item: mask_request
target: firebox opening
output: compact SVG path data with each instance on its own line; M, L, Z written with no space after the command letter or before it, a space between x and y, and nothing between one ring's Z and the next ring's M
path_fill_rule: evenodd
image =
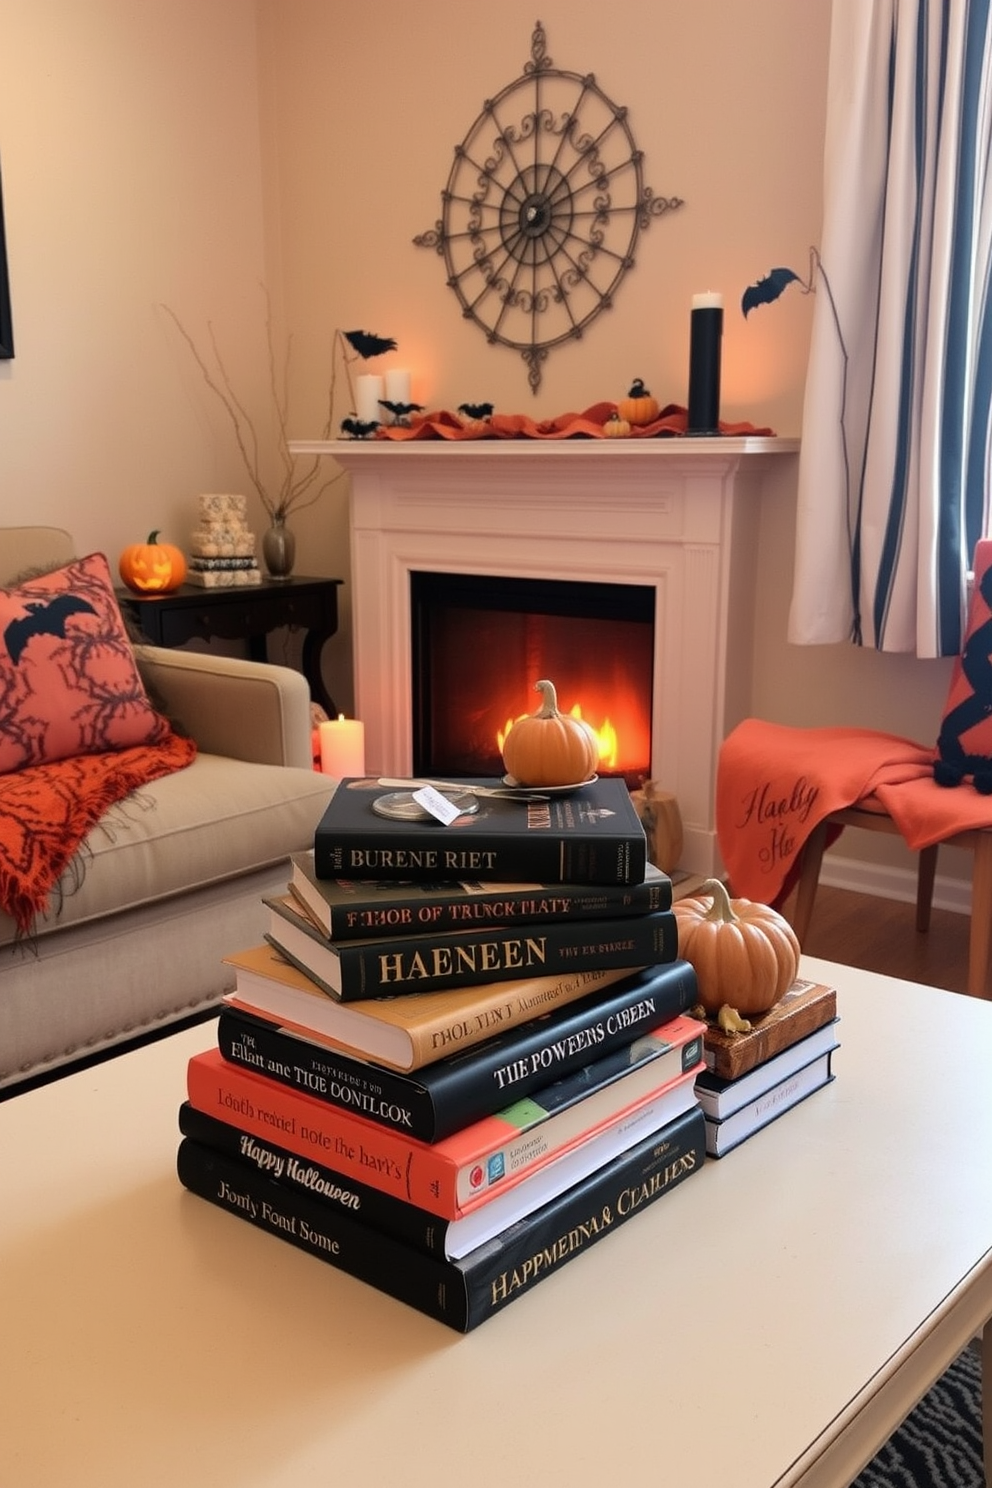
M544 677L555 682L561 712L577 711L600 735L600 774L622 776L633 789L650 776L655 616L655 589L650 586L411 571L410 575L413 700L413 768L416 775L455 777L502 774L499 738L516 718L535 712L541 703L534 684Z

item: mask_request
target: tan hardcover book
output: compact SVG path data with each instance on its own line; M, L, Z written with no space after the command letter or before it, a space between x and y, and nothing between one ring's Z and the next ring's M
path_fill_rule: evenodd
M223 958L236 972L236 990L225 995L224 1002L310 1037L327 1039L338 1048L402 1071L409 1071L459 1051L635 975L635 968L584 971L436 992L377 998L355 1004L341 1004L313 975L306 975L266 944Z
M707 1026L704 1038L706 1068L723 1079L735 1079L824 1025L836 1017L836 989L831 986L798 979L768 1013L751 1020L751 1032L728 1034L711 1025Z

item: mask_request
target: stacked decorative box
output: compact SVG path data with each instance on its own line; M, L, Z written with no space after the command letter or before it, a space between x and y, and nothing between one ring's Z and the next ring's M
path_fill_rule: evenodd
M210 588L255 585L261 582L261 573L256 561L255 536L248 526L246 514L246 496L233 494L205 494L199 496L199 523L191 535L188 574L188 582Z

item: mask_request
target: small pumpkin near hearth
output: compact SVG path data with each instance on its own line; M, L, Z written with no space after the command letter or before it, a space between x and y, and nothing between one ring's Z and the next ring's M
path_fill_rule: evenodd
M618 412L614 411L607 419L603 426L603 433L605 437L624 437L629 435L631 430L630 422L626 419L621 418Z
M517 782L529 786L560 786L586 781L595 773L599 758L598 738L592 727L579 718L559 712L555 686L550 680L541 680L534 685L542 694L542 703L537 712L519 719L513 723L503 742L502 757L507 771Z
M644 385L639 377L631 385L626 398L619 401L617 405L618 416L633 425L642 426L652 423L659 415L659 405L657 400Z
M121 554L118 566L121 578L128 587L139 593L167 593L179 587L186 577L187 567L185 556L179 548L171 544L158 542L159 532L157 528L151 532L145 543L128 545Z
M679 956L690 962L696 972L699 1000L708 1015L715 1018L726 1005L746 1018L766 1013L782 997L797 977L800 953L799 942L789 922L771 906L745 899L731 899L722 881L707 878L696 895L677 901L673 907L677 918Z

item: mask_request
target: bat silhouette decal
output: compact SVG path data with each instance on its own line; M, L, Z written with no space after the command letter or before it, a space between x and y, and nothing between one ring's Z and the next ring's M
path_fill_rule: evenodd
M742 313L746 318L750 310L760 305L773 303L783 292L790 283L799 281L799 276L789 268L779 267L771 270L768 275L747 288L744 292L741 303Z
M368 421L360 420L355 416L348 416L341 421L341 430L352 438L357 439L363 439L379 427L379 422L375 420Z
M361 330L354 330L341 333L352 348L364 359L371 358L396 349L397 344L394 339L380 336Z
M414 412L423 412L425 405L409 402L402 402L383 400L378 400L380 406L387 410L397 421L401 421Z
M46 601L28 601L25 607L28 613L20 618L9 622L4 631L4 639L11 661L17 665L31 637L47 634L64 639L66 635L65 625L67 618L76 613L97 614L92 604L76 596L63 594Z

